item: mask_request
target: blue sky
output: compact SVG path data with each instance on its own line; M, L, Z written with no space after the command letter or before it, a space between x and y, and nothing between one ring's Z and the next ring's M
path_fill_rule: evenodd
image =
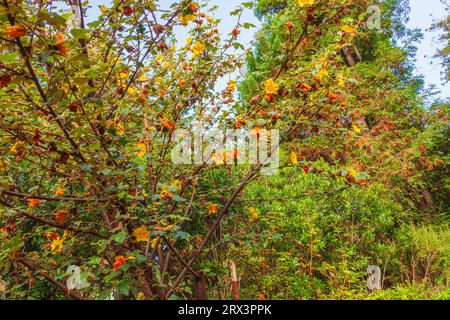
M427 87L433 85L440 91L439 97L445 98L449 98L450 88L450 83L444 84L441 79L442 61L433 57L438 49L442 44L437 41L439 33L427 31L433 23L448 14L448 8L439 0L410 0L411 11L408 26L411 28L418 28L422 30L425 38L418 44L418 50L416 58L416 74L423 75ZM216 13L216 17L222 20L220 29L229 32L234 27L235 21L235 17L230 16L229 12L233 11L243 0L211 0L209 4L220 6ZM247 46L252 40L257 29L251 29L249 30L243 30L240 37L241 43ZM89 2L93 8L88 11L89 21L99 13L98 5L103 3L108 5L109 1L94 0ZM246 10L242 17L242 21L249 22L259 27L260 23L251 10ZM164 7L176 0L163 0L159 3L165 3ZM185 34L181 31L179 35L181 42L184 42ZM197 0L201 3L203 1Z
M440 0L410 0L411 11L410 14L410 20L408 26L411 28L421 28L424 34L424 38L418 46L416 69L417 74L421 74L424 75L426 85L435 85L441 92L440 96L447 99L450 95L450 83L444 85L441 79L440 71L442 70L442 61L433 57L438 49L441 45L437 40L439 33L426 31L435 21L449 14L448 9Z

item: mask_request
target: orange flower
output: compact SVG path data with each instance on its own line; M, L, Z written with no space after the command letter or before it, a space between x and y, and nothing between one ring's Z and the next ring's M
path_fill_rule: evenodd
M138 242L147 242L149 241L150 231L148 231L146 226L144 225L142 225L142 226L136 229L133 234Z
M331 91L328 95L328 99L329 103L333 104L337 101L338 97L338 95L332 92Z
M56 44L59 44L64 43L65 37L65 35L61 33L57 33L55 36L56 42Z
M358 178L357 183L362 186L366 185L366 180L362 179L359 179Z
M198 7L192 2L191 1L188 5L188 6L192 13L194 13L198 11Z
M303 170L305 174L308 174L309 173L311 169L311 165L305 165L304 167L303 165Z
M49 250L51 247L51 243L47 243L45 244L44 245L44 249L45 249Z
M270 94L275 95L278 93L279 89L279 85L271 78L264 82L265 90L266 94Z
M200 245L203 241L204 239L205 238L200 235L198 235L195 237L195 241L197 245Z
M57 33L55 36L56 41L55 44L55 45L59 52L63 57L66 57L67 55L68 50L66 46L65 45L65 35L61 33Z
M218 205L214 203L209 203L207 207L208 213L209 215L213 215L218 213Z
M308 44L308 39L307 38L303 38L301 42L301 46L304 47L306 47Z
M56 46L58 50L61 55L61 56L66 57L67 55L68 50L66 46L65 47L65 43L60 43L62 44L56 44Z
M52 239L53 239L53 240L58 238L59 236L57 233L53 232L49 232L46 234L47 238Z
M275 121L276 121L283 118L283 115L279 113L276 113L278 114L275 114L272 116L272 120Z
M59 211L57 212L56 212L54 216L55 216L55 220L60 224L61 224L61 225L65 223L66 218L68 214L67 212L63 211Z
M26 28L22 25L15 25L7 27L6 26L5 32L9 37L18 38L19 38L25 35L26 33Z
M38 199L32 198L28 198L27 200L29 208L30 207L39 207L40 205L40 200Z
M172 200L173 198L173 194L164 189L163 189L160 194L161 199L164 200Z
M117 271L119 267L125 264L126 262L126 258L122 256L119 256L115 257L115 262L113 263L113 267L114 271Z
M170 131L174 130L175 124L171 122L166 118L161 118L161 122L163 127L164 128Z
M270 102L273 102L274 100L274 95L270 93L267 93L264 95L266 100Z
M148 92L146 90L142 90L140 93L139 100L140 103L145 103L148 99Z
M56 190L55 193L56 196L60 196L64 194L65 192L65 190L61 188L60 188Z
M246 124L248 122L244 119L239 119L235 122L234 127L236 129L237 129L241 127L241 126Z
M307 84L302 83L300 86L300 87L306 95L307 93L308 95L308 92L312 89L311 86L310 86Z

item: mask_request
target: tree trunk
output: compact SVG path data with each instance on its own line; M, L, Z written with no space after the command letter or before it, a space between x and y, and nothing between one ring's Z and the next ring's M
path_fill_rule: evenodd
M197 276L194 276L194 296L195 300L208 300L207 287L206 282L206 278L202 270L198 270L197 272Z
M357 48L353 45L352 45L350 46L349 46L342 48L341 53L345 59L347 63L348 66L352 67L357 63L361 61L362 61L362 57L359 52Z

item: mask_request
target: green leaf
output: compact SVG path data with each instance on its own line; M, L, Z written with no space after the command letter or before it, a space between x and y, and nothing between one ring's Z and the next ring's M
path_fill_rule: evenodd
M100 257L91 257L89 261L87 262L92 265L96 265L100 264Z
M71 33L74 40L77 41L80 39L88 39L88 34L89 34L88 30L80 29L73 29L69 32Z
M117 287L120 293L126 296L129 294L131 281L129 280L124 280L119 283Z
M111 239L118 243L120 243L120 244L124 242L126 238L127 234L127 233L123 231L121 232L116 234L111 237Z
M0 61L4 63L9 64L16 62L18 62L17 61L19 57L19 53L15 52L13 53L6 53L1 55L0 57Z
M93 166L89 164L85 163L81 163L80 165L79 163L79 167L84 170L88 172L92 172Z

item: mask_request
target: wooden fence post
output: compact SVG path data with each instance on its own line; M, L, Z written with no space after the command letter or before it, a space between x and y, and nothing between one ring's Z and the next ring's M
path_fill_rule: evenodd
M230 265L231 277L232 283L233 299L237 301L238 299L239 301L239 291L237 274L236 270L236 266L233 260L232 262L231 260Z
M367 280L367 286L370 291L373 291L382 289L381 280L381 270L379 266L374 265L370 265L367 270L368 277Z

